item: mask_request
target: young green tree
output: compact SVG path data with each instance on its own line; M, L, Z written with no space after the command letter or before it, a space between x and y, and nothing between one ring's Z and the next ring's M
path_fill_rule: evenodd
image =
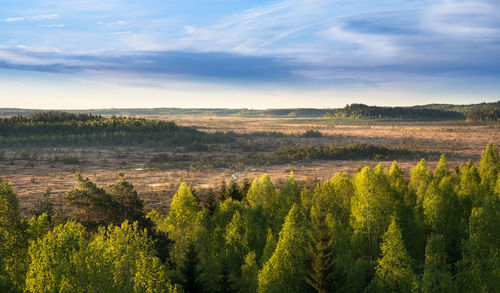
M480 206L482 203L484 194L481 190L480 184L481 180L478 169L470 160L468 163L464 165L460 168L459 177L460 177L458 186L456 187L459 200L463 210L462 217L464 219L468 222L473 206Z
M465 232L461 224L462 220L461 218L462 212L457 195L453 189L456 184L456 180L450 174L441 179L440 184L431 184L427 190L423 205L425 222L426 226L427 234L436 233L443 235L446 245L448 260L452 263L456 262L460 257L460 244Z
M439 183L441 179L449 175L450 175L449 166L447 160L446 155L443 153L440 158L440 160L437 165L433 175L433 180L434 180Z
M275 234L279 233L283 220L282 216L284 216L282 212L288 206L288 202L280 202L280 192L275 187L268 174L264 174L258 179L254 180L247 194L247 200L250 207L254 207L261 206L266 213L266 216L268 220L268 224Z
M351 224L354 230L353 240L359 253L370 260L376 260L379 254L381 238L390 223L391 217L394 211L394 203L393 192L390 186L386 173L381 168L372 169L365 167L358 173L354 177L355 192L352 198L351 207L352 214L351 219Z
M406 250L402 237L401 232L394 218L392 221L383 237L382 249L382 257L378 260L378 264L376 268L374 279L372 281L371 288L375 287L383 292L411 292L415 285L415 276L412 267L412 261Z
M193 195L188 187L185 183L182 183L179 188L177 194L175 194L171 203L169 213L165 221L165 228L170 239L174 242L171 253L171 259L175 265L177 274L180 281L184 281L184 276L182 276L186 262L186 257L191 245L195 244L197 240L197 236L200 212L200 209Z
M48 233L42 238L32 243L29 248L29 254L31 260L26 278L26 290L30 292L77 292L87 287L90 281L84 260L86 255L87 239L85 235L85 229L81 224L77 224L73 222L69 222L64 225L56 226L54 230Z
M423 159L411 170L410 179L410 187L411 191L415 193L416 197L416 202L418 205L422 205L428 185L430 184L433 177L432 173L428 168L425 159Z
M425 254L425 267L421 287L422 292L426 293L429 292L456 292L457 288L454 282L451 272L451 266L448 264L446 250L445 252L446 244L443 236L438 234L431 234L427 243Z
M307 246L309 241L305 217L297 205L294 205L287 216L274 253L265 265L259 274L259 281L258 292L307 292L308 286L305 277L308 260Z
M89 283L87 287L89 291L102 292L164 292L172 288L166 274L166 269L157 258L152 241L145 230L140 230L137 222L130 224L127 220L120 226L109 225L107 228L101 227L87 247L86 269L89 273Z
M469 238L466 242L464 248L463 258L458 265L459 270L458 277L459 283L464 292L497 292L500 286L500 201L496 198L492 198L485 203L483 207L477 207L472 210L471 217L469 223Z
M241 292L252 293L257 292L258 288L258 281L259 267L257 261L255 252L251 251L247 255L243 264L241 268L242 277L238 291Z
M481 155L481 159L479 163L479 174L481 178L481 185L486 193L487 192L494 190L498 175L500 171L500 160L498 152L497 146L491 143L489 143L486 148Z
M262 256L260 262L263 265L269 260L274 253L274 252L276 248L277 242L273 234L271 229L269 228L267 232L267 236L265 245L264 247Z
M10 183L4 183L0 178L0 252L3 257L4 283L11 288L12 291L22 291L24 284L28 261L28 257L27 253L28 243L27 226L25 222L21 220L19 212L19 204L17 196Z

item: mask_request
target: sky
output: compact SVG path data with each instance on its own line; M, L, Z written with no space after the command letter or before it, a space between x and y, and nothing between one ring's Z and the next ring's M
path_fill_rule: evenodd
M191 108L287 108L310 107L333 108L356 102L374 105L411 105L431 103L452 103L461 104L496 101L500 98L500 0L463 1L459 0L379 0L280 0L274 1L248 0L198 0L194 1L146 0L137 1L125 0L2 0L0 7L0 108L72 109L178 107Z

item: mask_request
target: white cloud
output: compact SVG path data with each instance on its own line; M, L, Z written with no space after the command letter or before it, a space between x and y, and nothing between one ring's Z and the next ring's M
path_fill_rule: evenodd
M59 17L59 15L57 14L51 14L47 15L36 15L28 18L31 20L36 21L45 20L49 20L58 19Z
M58 28L63 27L66 25L64 24L47 24L45 25L38 25L38 27L42 28L46 27L49 28L54 27Z
M44 15L25 16L19 17L11 17L3 19L1 19L5 22L18 22L27 20L32 21L40 21L58 19L60 15L56 14L46 14Z
M4 21L7 22L15 22L22 21L26 18L24 17L11 17L9 18L5 18Z
M463 1L449 0L431 6L423 13L421 22L422 28L430 32L447 35L453 37L480 38L491 36L496 36L500 35L498 15L500 14L499 4L495 5L482 1Z

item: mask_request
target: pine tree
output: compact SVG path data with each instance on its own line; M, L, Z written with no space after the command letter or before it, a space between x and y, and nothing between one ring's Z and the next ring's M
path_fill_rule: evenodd
M414 286L415 278L412 268L412 261L406 250L402 237L401 232L394 218L392 221L384 235L381 249L382 253L382 257L378 261L374 278L371 286L381 289L386 292L411 292Z
M226 190L226 197L231 198L234 200L241 201L243 198L243 196L241 192L238 183L237 184L236 180L231 180Z
M334 262L332 252L332 235L326 221L326 212L319 207L317 209L314 205L311 212L311 228L309 232L310 240L308 247L308 251L311 259L310 268L306 279L309 285L314 288L317 292L322 293L330 292L334 282L333 277Z
M307 247L309 240L306 225L306 220L303 214L296 204L294 205L287 216L274 253L259 274L259 292L306 292L308 287L305 279L306 269L306 265L308 261Z
M72 218L92 230L97 230L98 226L103 225L107 225L112 223L117 224L120 222L118 208L119 210L119 205L113 200L112 196L103 189L98 187L88 178L84 179L78 171L76 174L76 187L72 190L68 191L65 198L66 203L72 211Z
M107 191L111 196L114 201L118 203L117 211L120 215L120 219L118 219L118 223L128 220L131 222L138 221L143 227L145 224L145 213L143 209L144 207L143 201L139 198L137 192L132 184L122 178L117 181L109 186L108 185Z

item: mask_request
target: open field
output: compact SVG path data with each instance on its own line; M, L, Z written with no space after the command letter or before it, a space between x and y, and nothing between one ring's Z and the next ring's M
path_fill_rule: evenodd
M201 131L214 132L219 131L246 134L236 138L233 142L222 144L211 144L201 150L188 150L182 147L156 148L140 147L48 147L40 148L30 147L0 148L0 176L6 181L11 181L19 197L22 212L29 215L47 186L52 189L55 203L60 203L64 193L73 187L75 180L74 173L79 170L85 177L89 177L100 186L106 186L120 178L121 173L134 184L147 207L157 207L157 203L169 200L182 180L196 187L205 187L218 185L223 177L228 182L234 175L239 181L246 177L251 179L268 172L274 180L282 180L293 170L297 178L309 184L328 178L338 172L352 172L365 165L375 166L380 160L326 160L292 162L288 164L273 164L255 165L243 163L243 158L248 155L260 156L288 146L334 145L341 146L359 143L388 147L403 147L408 150L428 152L433 154L446 153L452 168L470 159L477 162L487 142L500 143L500 127L493 125L477 125L453 122L417 123L343 123L334 120L303 118L253 118L198 116L150 116L145 118L173 121L180 126L191 126ZM189 157L187 162L173 160L161 168L152 167L148 162L158 154ZM407 176L416 159L397 160ZM309 130L321 131L321 137L304 137L300 135ZM430 157L429 166L434 167L439 158L435 155ZM233 162L228 167L213 162L229 161ZM382 160L381 163L388 167L393 160ZM263 135L269 133L279 132L289 135Z

